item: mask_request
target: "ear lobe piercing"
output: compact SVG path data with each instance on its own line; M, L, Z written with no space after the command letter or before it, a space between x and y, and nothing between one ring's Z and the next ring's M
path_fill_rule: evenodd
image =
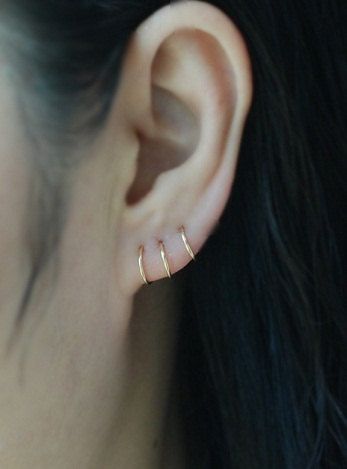
M164 243L161 240L160 243L160 247L161 257L167 274L168 278L171 278L171 273L168 261L166 255Z
M196 258L190 245L188 242L183 225L180 229L182 239L186 249L188 253L195 262Z
M144 246L140 246L139 251L139 267L141 276L143 280L146 285L149 285L149 283L148 281L144 270L143 261Z
M140 274L145 285L149 285L151 282L148 281L144 267L144 261L143 263L144 253L144 247L142 244L139 249L139 255L138 262L139 266ZM165 270L167 274L168 278L171 278L172 276L165 248L163 241L159 241L160 252L161 258L163 262ZM187 239L184 227L182 226L179 230L182 240L187 251L191 258L195 261L196 257Z

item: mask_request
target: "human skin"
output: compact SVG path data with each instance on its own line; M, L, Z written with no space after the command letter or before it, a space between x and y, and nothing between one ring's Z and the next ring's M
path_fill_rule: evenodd
M16 98L16 85L9 80L10 58L0 52L0 224L0 292L1 304L0 327L0 466L8 469L37 468L67 468L178 469L184 467L182 431L176 406L174 364L180 296L176 282L167 280L157 243L163 239L173 275L192 261L177 230L183 224L194 252L198 254L221 215L232 190L240 142L252 95L251 67L244 41L233 22L216 8L202 2L182 2L157 11L138 28L127 50L120 85L107 121L93 142L82 146L83 162L69 176L69 199L66 220L59 250L59 276L52 280L53 263L42 273L26 315L24 325L9 356L5 351L30 267L29 252L25 242L27 200L34 174L28 160L29 146ZM145 288L138 267L138 247L145 246L144 266L151 285Z

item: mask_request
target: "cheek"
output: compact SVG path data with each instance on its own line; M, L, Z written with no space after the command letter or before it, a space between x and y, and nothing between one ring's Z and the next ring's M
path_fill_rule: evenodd
M25 158L28 145L25 141L23 127L20 122L14 90L9 84L6 71L6 67L0 60L0 329L3 325L4 310L9 308L9 304L14 304L14 298L20 296L20 287L23 283L23 279L26 274L26 258L24 241L25 237L25 229L29 182L29 169Z
M26 153L28 153L29 143L25 141L24 133L24 129L19 117L19 111L13 88L9 85L5 69L0 69L0 223L2 228L0 231L0 236L4 235L9 230L11 230L11 235L16 237L13 228L14 222L23 212L28 186L29 169L27 162Z

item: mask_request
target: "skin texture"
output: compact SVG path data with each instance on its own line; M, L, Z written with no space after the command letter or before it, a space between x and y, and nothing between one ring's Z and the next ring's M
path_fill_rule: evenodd
M50 268L41 277L16 348L9 357L4 351L29 270L29 260L24 241L24 221L25 203L32 178L27 159L28 145L19 115L13 85L9 81L3 56L0 74L0 211L1 305L0 328L0 466L10 469L35 468L65 468L180 469L184 467L180 422L175 405L175 381L173 372L180 294L175 282L167 280L157 243L164 241L172 274L182 269L191 261L177 230L183 224L194 252L198 253L219 219L231 193L242 132L252 98L251 68L246 47L235 25L219 10L202 2L181 2L157 11L138 28L128 47L119 89L106 124L94 142L84 149L87 158L70 177L70 194L67 221L60 247L59 276L53 282ZM138 248L144 244L144 267L152 286L143 288L138 266Z

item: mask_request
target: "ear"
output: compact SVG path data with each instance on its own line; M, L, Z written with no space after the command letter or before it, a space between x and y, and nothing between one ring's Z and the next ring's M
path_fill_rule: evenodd
M157 11L138 27L129 44L124 61L117 104L117 111L125 130L134 136L137 145L129 145L127 156L130 167L120 224L117 250L120 283L127 294L134 294L146 279L150 282L166 277L168 266L172 275L193 259L179 229L184 226L187 241L196 256L221 216L230 195L235 174L240 142L252 95L252 81L249 57L243 38L231 19L218 9L207 3L195 1L185 1L171 4ZM142 275L139 263L139 248L143 246L141 263Z

